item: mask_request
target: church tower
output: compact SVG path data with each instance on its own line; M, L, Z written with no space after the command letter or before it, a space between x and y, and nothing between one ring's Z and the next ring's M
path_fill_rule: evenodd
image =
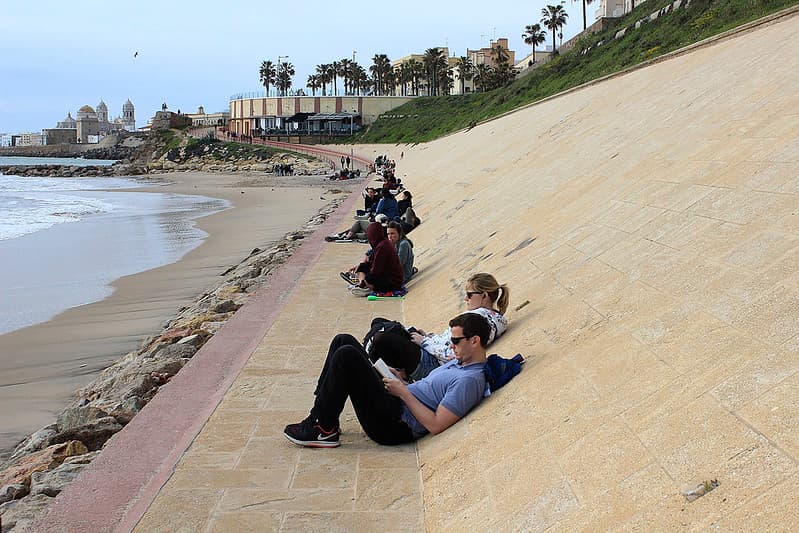
M136 128L135 123L135 113L134 106L130 100L128 99L123 106L123 113L122 120L123 128L128 131L135 131Z
M99 123L108 123L108 110L107 106L103 100L101 99L100 103L97 105L96 110L97 116Z

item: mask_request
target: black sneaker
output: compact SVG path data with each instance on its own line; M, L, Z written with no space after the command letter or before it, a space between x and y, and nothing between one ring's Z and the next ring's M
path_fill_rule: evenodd
M286 426L284 430L284 434L288 440L296 444L307 447L330 448L340 446L340 431L337 425L329 430L324 429L315 419L310 417L297 424L291 424Z
M340 277L349 284L359 283L357 282L359 281L357 277L358 276L352 276L350 273L346 272L340 272Z

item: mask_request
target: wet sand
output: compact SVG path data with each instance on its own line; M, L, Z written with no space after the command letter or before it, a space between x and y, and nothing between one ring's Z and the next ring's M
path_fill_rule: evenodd
M76 389L90 382L97 373L122 355L137 348L144 338L160 331L162 323L216 282L223 271L241 261L256 247L264 247L300 227L335 196L328 190L344 188L339 181L334 184L320 177L259 178L194 172L165 174L159 177L174 183L135 190L192 194L229 200L234 207L197 220L197 227L209 234L202 244L174 263L119 279L113 283L114 293L104 300L70 309L48 321L0 336L0 458L29 433L52 422ZM47 247L48 229L41 232L42 245ZM360 185L359 181L347 184L348 189Z

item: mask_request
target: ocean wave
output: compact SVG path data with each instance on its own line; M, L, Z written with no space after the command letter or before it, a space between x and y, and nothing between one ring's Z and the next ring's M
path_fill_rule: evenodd
M2 193L0 197L0 240L12 239L51 227L57 224L77 221L87 216L113 211L117 207L109 202L95 198L52 193L24 194Z

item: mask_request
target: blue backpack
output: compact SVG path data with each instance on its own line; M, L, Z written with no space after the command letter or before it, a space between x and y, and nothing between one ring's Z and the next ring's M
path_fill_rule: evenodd
M484 367L484 372L490 392L496 391L507 383L521 371L524 360L522 354L516 354L512 359L505 359L496 354L492 354L487 357Z

